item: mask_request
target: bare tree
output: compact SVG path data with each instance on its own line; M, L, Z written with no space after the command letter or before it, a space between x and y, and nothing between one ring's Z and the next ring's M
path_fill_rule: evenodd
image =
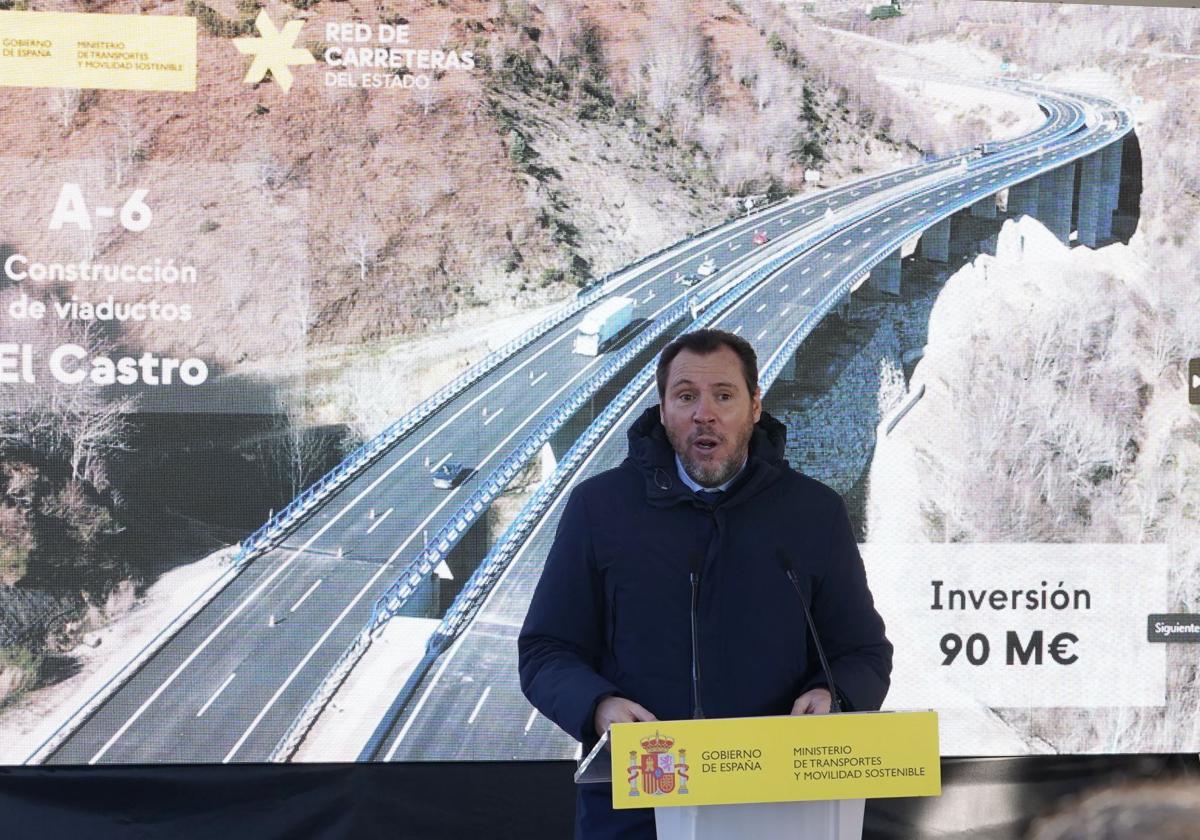
M547 56L556 66L561 63L563 46L574 38L580 29L580 19L577 10L563 0L544 0L542 9L548 36L546 40L551 46Z
M772 58L765 58L759 62L753 89L756 104L761 112L768 107L782 91L786 84L786 68Z
M126 416L136 408L133 398L107 399L99 388L88 384L67 384L48 377L33 383L12 383L0 388L0 444L18 444L66 461L70 465L73 479L86 481L103 490L107 484L105 465L112 454L126 448L128 439ZM17 321L5 329L10 339L29 344L44 354L66 343L78 344L91 357L108 353L111 348L94 322L82 324L47 317L43 322Z
M355 222L347 233L343 245L343 250L346 256L357 268L360 282L365 281L368 275L377 262L381 245L381 235L378 227L371 215L363 213Z
M442 187L442 182L435 176L425 174L412 183L408 191L408 196L411 204L417 211L420 217L424 218L433 207L439 198L445 193Z
M442 97L440 93L431 80L430 83L424 87L417 90L415 100L422 110L423 116L428 116L441 102Z
M698 94L705 69L705 57L703 40L699 31L693 22L688 4L677 0L662 0L651 23L651 33L644 49L650 57L644 62L647 99L650 105L661 118L668 118L677 104L684 98Z
M48 99L48 104L52 114L58 119L64 132L68 133L80 107L82 99L82 91L77 88L58 88L51 92Z
M132 171L142 153L142 146L144 142L144 134L134 113L127 109L116 113L112 120L115 131L111 141L111 163L114 186L121 187L125 179Z

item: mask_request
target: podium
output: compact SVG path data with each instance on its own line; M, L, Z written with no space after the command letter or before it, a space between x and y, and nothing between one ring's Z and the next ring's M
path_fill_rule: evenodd
M829 715L669 721L615 725L577 765L575 783L609 785L615 809L653 807L659 840L741 840L748 837L793 838L797 840L859 840L862 834L865 799L901 796L934 796L940 794L940 768L936 715L932 712L872 712Z

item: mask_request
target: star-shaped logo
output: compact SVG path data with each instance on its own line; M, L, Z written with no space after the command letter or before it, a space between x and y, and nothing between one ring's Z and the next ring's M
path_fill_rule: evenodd
M316 63L313 55L305 49L292 47L303 26L303 20L287 21L282 30L278 30L265 10L260 10L254 24L261 38L237 38L232 41L240 53L253 55L254 59L243 81L247 83L255 83L263 79L268 69L275 80L286 93L290 90L293 80L289 65L311 64Z

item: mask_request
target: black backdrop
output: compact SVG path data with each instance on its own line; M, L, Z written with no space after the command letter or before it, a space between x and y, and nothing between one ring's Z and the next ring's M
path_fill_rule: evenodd
M498 762L492 763L75 767L71 768L0 768L0 838L7 840L89 840L163 838L178 840L305 838L563 838L571 836L573 793L572 762ZM1166 756L1044 756L995 759L944 759L942 798L934 800L880 800L868 804L864 840L931 838L998 840L1022 837L1031 819L1063 802L1065 797L1098 785L1132 779L1166 778L1185 774L1200 777L1200 763L1194 755Z

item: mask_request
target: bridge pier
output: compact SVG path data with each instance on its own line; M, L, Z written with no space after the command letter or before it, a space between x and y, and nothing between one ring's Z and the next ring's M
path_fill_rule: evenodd
M1051 229L1053 214L1054 196L1056 181L1056 174L1053 170L1042 174L1036 178L1038 195L1038 204L1034 215L1047 229Z
M1034 178L1009 187L1007 211L1009 216L1017 216L1022 215L1037 216L1039 197L1039 178Z
M1071 163L1044 174L1039 179L1039 200L1038 215L1039 221L1064 244L1069 244L1074 194L1075 165Z
M921 234L920 245L920 254L926 260L944 263L948 262L950 254L949 250L951 227L951 219L947 217L926 230Z
M1079 243L1091 248L1096 248L1100 218L1103 211L1105 186L1102 179L1103 159L1103 151L1098 151L1081 160L1081 164L1078 203L1078 213L1077 226Z
M969 211L970 215L977 218L994 219L997 217L997 210L996 195L993 194L977 201L970 206Z
M848 291L835 307L833 311L838 317L844 321L848 321L852 311L852 292Z
M898 296L900 292L901 276L901 254L899 248L887 256L870 270L870 283L875 290L882 293ZM847 294L847 304L851 297Z
M1113 215L1117 207L1120 188L1122 162L1123 142L1119 141L1106 146L1102 151L1102 170L1101 174L1103 186L1097 233L1098 239L1105 240L1112 236Z
M969 213L965 211L959 211L950 216L950 232L948 246L948 252L951 259L963 256L971 252L974 244L970 235L970 224L968 220Z

